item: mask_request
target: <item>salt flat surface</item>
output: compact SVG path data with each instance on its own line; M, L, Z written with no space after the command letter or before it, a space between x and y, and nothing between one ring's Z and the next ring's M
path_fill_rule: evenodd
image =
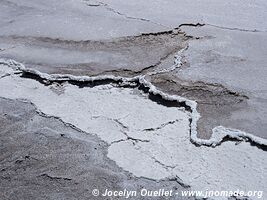
M13 99L25 99L35 104L40 111L47 115L59 117L65 122L69 123L90 134L96 134L103 140L110 144L107 156L112 159L121 167L139 177L145 177L158 180L158 179L169 178L178 176L184 183L190 185L192 189L207 190L231 190L238 189L246 191L251 190L263 190L266 194L267 152L245 142L236 145L235 142L225 142L215 148L202 146L198 147L190 143L189 122L190 113L176 107L166 107L150 100L137 89L119 88L109 85L81 88L70 84L45 86L34 80L22 78L17 75L11 75L0 78L0 96ZM3 72L11 70L0 65Z
M5 0L1 2L0 13L1 35L14 35L59 38L63 38L69 40L90 40L105 39L139 34L141 32L156 32L161 30L173 28L185 23L201 23L214 24L218 26L233 27L255 30L254 29L265 31L267 30L266 17L266 1L262 0L255 1L245 0L230 1L210 0L187 1L175 0L164 0L166 1L154 0L143 1L137 0L130 0L126 1L120 0L104 0L100 1L92 0L59 0L55 1L51 0L44 1L36 0Z
M194 189L207 190L263 190L266 197L267 187L267 152L245 142L224 142L215 148L202 146L197 147L191 143L190 139L199 144L219 144L225 135L248 138L259 144L266 142L267 119L266 62L267 1L263 0L252 1L248 0L195 0L149 0L145 1L135 0L46 0L1 0L0 5L0 58L11 58L30 65L41 72L80 75L97 74L111 70L140 70L156 65L166 58L173 56L173 52L183 47L187 46L183 56L189 67L174 66L174 70L166 72L172 75L170 82L175 78L198 82L219 84L238 95L244 95L248 97L247 101L237 109L227 108L232 111L226 114L218 112L217 116L211 115L215 123L211 140L201 140L197 138L196 123L201 115L214 114L205 110L198 114L195 101L193 113L186 112L182 109L166 107L149 100L146 95L136 89L118 88L113 85L104 85L91 88L80 88L69 84L45 86L34 80L20 78L19 75L11 75L14 71L6 65L0 65L0 96L13 99L22 98L34 103L40 111L47 115L58 117L65 122L73 125L87 134L94 134L109 144L108 156L124 169L139 177L145 177L153 179L172 178L178 176L181 181ZM187 34L196 37L185 41L181 38L168 33L158 33L178 27ZM195 23L202 23L206 26L194 28ZM86 137L76 135L77 138L86 140ZM141 37L141 33L152 33ZM193 119L190 127L189 120Z
M135 20L128 19L115 13L109 11L102 7L93 7L87 6L87 2L82 0L61 0L55 1L51 0L43 1L29 0L31 1L19 0L5 0L1 2L0 12L1 20L0 18L1 29L0 36L9 35L15 35L40 37L63 38L67 40L89 40L108 39L118 37L138 34L143 31L147 32L154 31L159 31L163 27L156 24L152 24L145 21Z
M190 41L187 51L185 51L185 59L190 63L190 67L182 69L175 75L185 80L196 81L202 81L206 83L218 83L223 85L232 90L237 91L241 94L245 94L248 98L247 105L241 109L233 110L230 116L225 116L227 117L220 123L225 126L239 129L261 137L266 138L267 122L266 120L267 116L267 92L266 88L267 82L267 70L266 66L267 44L267 34L259 32L251 32L231 30L224 30L208 26L195 28L189 27L185 27L182 29L189 34L194 36L205 37L201 40Z
M248 0L234 0L236 1L227 0L223 1L219 0L198 0L194 1L188 0L167 0L163 1L159 0L149 0L145 1L137 0L130 0L126 1L122 0L101 0L110 7L122 13L126 13L127 15L142 18L149 19L154 22L160 23L170 27L176 27L180 24L189 23L200 23L213 24L219 26L248 29L254 30L255 29L265 31L267 30L266 15L266 9L267 3L263 0L254 1Z

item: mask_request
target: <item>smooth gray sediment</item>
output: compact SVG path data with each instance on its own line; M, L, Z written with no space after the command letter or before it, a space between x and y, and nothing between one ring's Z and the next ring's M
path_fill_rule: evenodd
M149 188L155 189L161 187L183 189L225 189L261 190L266 192L266 147L267 113L266 66L267 44L266 1L262 0L253 3L249 0L226 1L214 0L191 1L171 0L162 1L116 0L57 0L40 1L32 0L1 0L0 5L0 66L1 128L1 180L2 196L13 199L26 199L33 198L48 199L91 199L90 193L95 183L100 189Z
M238 130L234 130L219 126L213 129L213 136L207 140L198 138L196 126L199 115L197 111L195 102L178 96L170 95L160 91L142 76L131 78L111 76L87 77L88 76L78 77L71 75L51 75L27 69L22 65L13 61L2 62L2 72L6 71L0 80L1 90L1 96L14 99L26 99L35 104L38 110L46 116L54 116L84 132L96 135L109 144L108 151L108 157L115 161L119 166L137 176L157 180L179 178L179 183L184 186L188 186L196 190L230 190L238 185L244 191L260 188L265 192L265 182L262 176L265 170L266 162L265 140ZM223 141L227 136L238 141L249 141L253 143L245 142L237 143L233 141ZM195 143L201 145L218 146L214 148L204 146L196 146ZM245 171L251 175L240 178ZM161 101L151 101L155 97L160 97ZM224 162L224 169L223 174L220 166ZM101 84L92 84L98 81L105 81ZM171 105L175 102L180 104L169 106L163 101ZM218 179L217 173L222 173L222 177ZM227 181L228 176L232 177L231 182ZM141 91L135 89L139 84ZM106 83L107 79L115 81ZM230 162L229 157L236 158ZM32 74L25 76L25 72Z
M76 130L69 125L54 117L47 117L38 113L34 105L25 101L0 98L1 151L0 172L0 190L1 198L13 200L20 199L98 199L103 199L103 197L93 197L92 190L96 188L102 192L106 189L115 190L134 190L138 191L142 188L153 190L163 189L167 190L180 191L183 187L179 185L176 181L166 180L155 181L144 178L138 178L118 167L115 163L107 157L108 144L99 139L98 137ZM162 199L155 197L131 197L128 199ZM179 199L191 199L181 197Z

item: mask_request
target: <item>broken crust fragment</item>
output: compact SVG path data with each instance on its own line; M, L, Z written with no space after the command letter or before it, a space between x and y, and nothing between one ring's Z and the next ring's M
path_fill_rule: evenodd
M49 116L55 116L88 134L94 134L109 143L108 157L115 161L119 166L139 177L145 177L157 180L177 176L186 184L195 189L204 189L208 184L210 189L229 188L239 185L245 189L249 187L258 188L265 183L262 177L262 171L256 170L256 166L262 170L266 164L266 152L252 146L244 141L238 145L232 142L224 142L215 148L210 148L204 145L199 146L191 145L193 116L197 103L175 95L169 95L159 90L143 76L133 77L137 87L125 87L127 82L133 82L128 78L116 77L110 79L125 83L123 88L118 84L99 84L93 87L86 87L85 81L93 82L97 80L107 80L102 77L94 77L94 81L88 77L74 77L75 84L71 81L72 76L67 75L61 76L45 74L37 71L20 70L16 67L20 74L14 74L0 79L1 95L7 98L22 98L27 99L34 103L39 110ZM47 86L58 82L64 85L64 93L58 95ZM224 174L218 179L218 173L224 165ZM244 173L248 172L249 176L240 179ZM102 130L100 125L104 121L106 125ZM152 131L142 131L153 127ZM233 182L229 182L228 177L232 177ZM84 87L79 87L78 83L82 83ZM32 76L24 76L28 73ZM177 120L174 124L170 122ZM117 142L113 144L115 138Z
M181 105L187 110L191 111L190 128L190 138L191 142L197 145L213 146L214 147L219 145L227 138L235 139L238 141L246 141L250 142L259 146L259 148L266 149L267 144L267 140L239 130L235 129L226 128L222 126L217 126L212 129L212 134L210 139L200 139L197 135L197 122L201 116L197 109L197 104L196 102L180 96L174 95L170 95L161 91L150 82L147 80L145 75L141 75L129 78L117 76L110 75L96 76L91 77L89 76L76 76L68 74L49 74L43 73L34 69L27 69L24 65L13 60L0 59L0 63L6 71L8 70L10 75L10 69L14 70L14 73L18 73L27 74L33 79L37 79L42 82L47 83L70 81L74 81L79 83L100 81L111 80L119 83L125 86L132 83L138 83L139 87L143 90L154 96L159 96L163 100L173 102L177 102ZM178 68L182 64L180 61L181 57L177 56L176 63ZM173 71L173 66L168 69ZM162 71L160 69L159 73Z

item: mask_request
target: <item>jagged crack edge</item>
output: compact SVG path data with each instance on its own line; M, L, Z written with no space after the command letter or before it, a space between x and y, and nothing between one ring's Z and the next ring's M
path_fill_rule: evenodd
M20 71L23 73L29 73L42 79L46 81L56 82L57 81L74 81L83 83L84 82L89 82L111 80L121 82L125 85L129 85L134 82L138 82L142 87L146 89L149 95L160 96L163 100L172 102L175 101L182 104L186 108L191 108L189 110L191 114L190 125L190 140L193 144L198 145L202 145L215 147L219 145L224 142L225 138L229 138L234 139L240 141L247 141L261 149L267 152L267 140L245 132L235 129L230 128L226 128L222 126L218 126L212 129L212 136L208 139L202 139L197 137L197 122L201 117L197 110L197 102L188 99L177 95L170 95L165 93L161 91L157 88L150 82L146 79L146 75L140 75L129 78L125 77L109 75L93 76L76 76L68 74L51 74L43 73L37 70L27 68L22 64L10 59L8 60L0 59L0 64L9 66L17 72ZM181 63L179 60L181 56L177 55L175 63L179 66ZM173 65L169 70L172 71L173 69ZM157 73L161 73L160 71ZM166 72L166 70L163 71Z

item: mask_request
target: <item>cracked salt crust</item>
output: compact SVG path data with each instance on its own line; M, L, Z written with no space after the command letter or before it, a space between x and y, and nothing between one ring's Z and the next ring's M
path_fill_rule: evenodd
M0 72L0 78L2 78L11 74L14 73L14 70L11 68L5 65L1 65Z
M64 93L60 95L55 93L47 87L35 81L27 79L23 79L17 76L11 76L0 79L2 95L8 98L26 98L33 102L40 110L46 114L59 117L64 121L70 123L87 132L96 134L108 143L120 139L126 140L124 132L125 130L129 136L150 141L148 142L135 142L128 140L112 144L109 149L108 156L114 160L122 167L138 176L142 176L155 179L159 179L178 175L185 183L190 185L195 189L205 189L209 185L209 189L219 189L232 189L236 187L249 190L258 188L262 186L266 185L262 175L267 170L263 167L266 166L266 153L246 143L241 143L238 147L231 142L225 143L215 149L204 147L196 147L189 142L189 131L188 114L182 110L161 106L141 96L137 96L132 89L122 89L113 87L110 85L79 89L75 86L66 84ZM161 125L176 120L176 123L170 123L166 126L161 127ZM247 172L250 176L245 177L246 182L242 178ZM146 131L152 127L156 130ZM222 163L229 165L224 167ZM222 173L222 177L217 176ZM259 154L256 158L255 154ZM236 160L231 158L236 157ZM226 169L224 173L221 172Z
M267 174L267 153L256 147L244 142L237 145L233 142L225 142L215 148L203 146L197 147L190 142L190 125L189 123L190 113L182 109L162 106L148 99L145 95L141 95L134 91L137 89L123 88L118 88L111 85L104 85L91 88L82 88L66 83L64 86L64 92L59 94L54 92L49 86L45 86L34 80L22 78L14 74L0 78L0 96L13 99L26 99L34 103L40 111L48 115L59 117L65 122L69 123L86 132L98 135L100 138L110 144L108 152L108 157L114 160L121 167L139 177L145 177L158 180L156 179L172 178L178 176L185 184L190 185L193 190L234 190L238 189L246 191L251 190L263 190L266 194L267 190L267 182L265 178ZM1 73L10 73L10 69L0 65Z

